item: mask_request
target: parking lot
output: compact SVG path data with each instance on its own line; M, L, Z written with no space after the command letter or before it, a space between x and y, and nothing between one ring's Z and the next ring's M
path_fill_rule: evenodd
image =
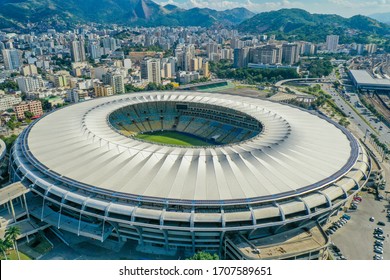
M383 260L390 260L390 223L388 218L386 218L386 211L383 210L390 208L389 202L385 200L379 201L375 200L373 195L363 191L361 194L363 201L359 203L357 211L348 213L351 217L347 224L338 229L334 234L330 235L331 241L340 248L341 252L347 259L356 260L372 260L375 253L373 252L375 239L373 235L374 229L378 227L382 228L386 238L383 245ZM376 222L381 221L385 222L385 226L378 226ZM374 217L376 221L370 222L370 217Z

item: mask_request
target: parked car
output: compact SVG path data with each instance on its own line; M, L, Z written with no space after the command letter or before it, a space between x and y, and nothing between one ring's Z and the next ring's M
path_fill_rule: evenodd
M383 245L383 241L377 240L376 239L374 244Z
M347 214L343 214L345 215L341 216L347 220L350 220L351 218L351 216ZM390 210L389 208L388 210ZM389 211L388 213L390 213Z
M385 237L382 235L375 234L374 237L375 238L381 240L385 240Z
M374 252L378 254L383 254L383 250L374 249Z

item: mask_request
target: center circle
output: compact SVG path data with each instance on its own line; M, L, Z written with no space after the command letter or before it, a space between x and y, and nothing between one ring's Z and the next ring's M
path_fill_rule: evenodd
M255 118L245 113L227 107L204 103L183 101L150 101L130 105L122 107L114 111L109 115L108 120L111 126L120 134L140 141L144 141L157 144L189 147L214 146L220 146L234 144L248 140L260 134L263 130L263 126L261 122Z

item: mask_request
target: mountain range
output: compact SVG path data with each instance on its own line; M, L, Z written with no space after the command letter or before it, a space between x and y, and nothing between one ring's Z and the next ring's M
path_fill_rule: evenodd
M332 14L313 14L301 9L283 9L276 11L266 12L258 14L251 18L244 21L238 25L238 31L256 34L263 33L274 34L281 39L295 39L306 40L314 42L323 42L328 34L340 35L340 43L348 43L353 41L359 43L366 43L372 37L382 37L390 34L390 26L369 17L358 15L349 18L345 18L341 16Z
M156 26L160 25L175 26L202 26L207 27L214 24L231 25L235 25L255 15L255 14L244 8L238 8L222 11L218 11L206 8L195 8L187 10L178 7L174 5L168 5L162 6L150 0L54 0L0 0L0 28L15 27L25 29L28 23L38 23L43 22L49 24L60 24L68 26L74 24L91 22L112 24L111 23L145 26Z
M28 0L0 0L0 29L8 28L13 29L24 29L31 28L44 30L53 27L59 30L72 28L80 24L93 22L104 24L123 24L133 26L196 26L209 27L213 26L220 27L235 26L239 31L250 34L275 34L278 39L294 40L298 39L316 42L323 42L328 34L340 35L340 43L354 42L359 43L379 42L390 34L390 26L384 23L365 16L358 15L350 18L345 18L339 15L313 14L301 9L285 9L255 14L244 8L237 8L223 11L219 11L207 8L201 8L183 9L171 4L163 6L156 3L151 0ZM387 17L383 13L382 17Z

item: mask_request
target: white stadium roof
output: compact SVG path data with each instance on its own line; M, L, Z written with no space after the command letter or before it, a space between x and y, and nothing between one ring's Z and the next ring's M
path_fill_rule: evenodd
M273 102L239 96L193 92L149 92L108 97L77 104L54 112L42 118L33 125L27 138L29 151L35 159L57 175L93 188L103 189L108 192L163 199L196 201L229 200L276 197L282 194L286 196L319 188L340 178L352 168L356 161L350 136L346 134L329 121L299 109ZM142 142L122 135L115 131L107 121L109 114L118 109L132 104L157 100L205 103L228 107L248 114L259 120L263 126L263 130L258 136L240 143L222 146L185 148Z

